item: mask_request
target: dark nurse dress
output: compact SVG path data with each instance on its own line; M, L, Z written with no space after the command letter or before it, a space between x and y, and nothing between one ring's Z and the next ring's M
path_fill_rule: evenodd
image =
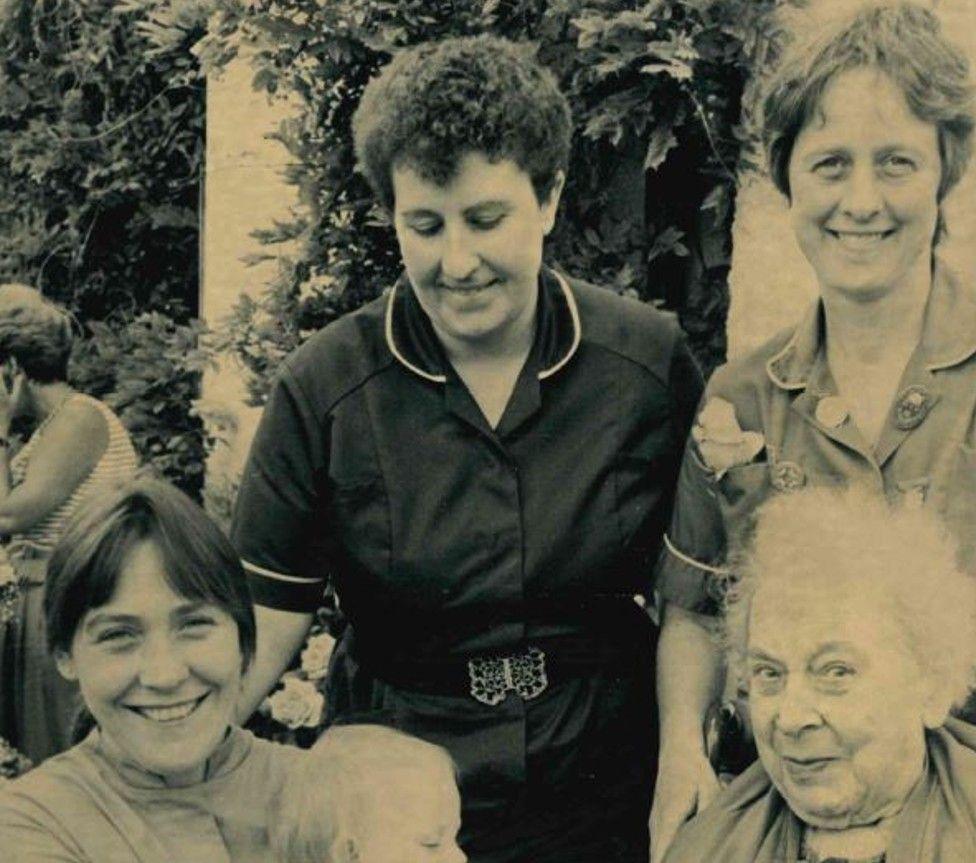
M331 579L350 625L333 658L328 691L328 721L375 718L447 747L459 766L463 803L462 846L474 861L647 861L647 822L656 753L652 624L633 596L650 591L650 573L667 523L683 445L701 389L701 378L674 318L635 301L543 271L535 342L498 426L493 430L448 362L406 279L384 297L323 329L285 361L265 411L244 476L233 533L259 605L312 612Z

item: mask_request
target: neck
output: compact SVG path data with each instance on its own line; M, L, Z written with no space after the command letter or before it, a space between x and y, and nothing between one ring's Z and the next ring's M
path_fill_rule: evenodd
M875 824L862 826L856 826L835 830L808 827L804 841L809 857L815 860L826 860L835 858L843 860L870 860L885 853L889 843L891 831L891 819L886 819Z
M900 286L881 297L866 301L859 301L824 289L823 298L827 337L828 362L832 352L840 351L847 357L863 364L874 365L912 352L920 339L932 280L930 261L921 255L920 261Z
M33 412L37 419L42 420L47 417L63 403L66 398L74 392L73 388L65 382L58 382L39 384L35 383L31 385L31 404Z
M522 364L530 351L535 338L536 318L538 299L537 294L516 319L510 321L500 333L492 333L481 339L459 339L443 331L432 322L435 331L452 365L492 365L502 363Z

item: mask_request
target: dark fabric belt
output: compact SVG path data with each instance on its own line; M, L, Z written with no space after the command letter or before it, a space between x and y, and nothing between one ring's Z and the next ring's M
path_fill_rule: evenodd
M535 644L530 642L502 651L475 656L418 661L377 655L357 649L354 656L363 669L373 677L400 688L430 694L471 696L484 703L498 703L499 697L513 691L529 701L546 689L569 680L597 676L632 677L649 672L650 652L648 643L629 646L595 643L591 637L580 641L544 639Z

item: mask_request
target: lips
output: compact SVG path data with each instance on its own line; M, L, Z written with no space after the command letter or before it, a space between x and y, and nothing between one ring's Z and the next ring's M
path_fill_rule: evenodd
M460 284L440 283L441 289L452 293L464 295L470 295L479 293L493 287L498 284L498 279L492 279L491 281L478 284Z
M208 692L194 699L177 702L165 705L126 705L129 709L143 717L152 721L163 724L175 723L184 720L194 713L199 706L210 693Z
M797 758L783 757L783 762L788 772L795 778L803 778L815 775L834 763L837 759L832 757L814 758Z
M844 248L851 251L859 251L868 250L889 238L897 232L895 228L879 231L840 231L827 228L826 232Z

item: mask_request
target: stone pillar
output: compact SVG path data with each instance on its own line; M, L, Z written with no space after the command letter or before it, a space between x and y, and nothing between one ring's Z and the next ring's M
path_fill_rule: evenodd
M296 200L295 188L284 183L281 173L291 157L281 144L266 137L290 111L284 102L270 102L265 94L253 91L250 83L254 73L246 59L238 58L218 76L207 82L207 128L200 316L212 327L218 327L242 295L257 296L277 271L274 260L248 266L242 258L265 251L249 234L256 229L271 227L273 219L285 219ZM208 463L205 496L209 509L223 520L261 410L246 407L242 371L232 358L222 358L218 370L205 376L199 410L219 441ZM285 249L276 245L271 253L277 255Z
M796 321L816 291L815 276L794 241L786 203L767 179L749 179L739 193L733 236L734 250L730 282L731 304L728 323L729 358L741 355L760 344L780 329ZM961 275L973 278L976 274L976 171L975 164L946 201L944 209L950 234L940 253ZM970 53L976 67L976 0L928 0L943 19L946 33ZM863 0L814 0L801 20L811 27L821 16L856 7Z

